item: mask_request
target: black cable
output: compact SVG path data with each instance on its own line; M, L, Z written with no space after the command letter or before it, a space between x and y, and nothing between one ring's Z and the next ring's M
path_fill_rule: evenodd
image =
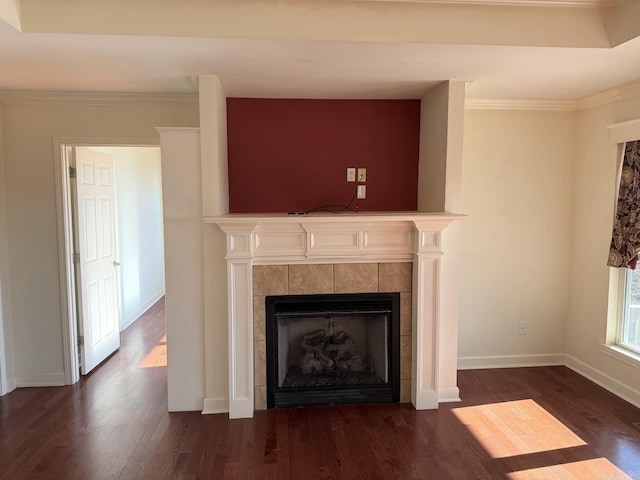
M357 213L360 211L350 208L356 198L358 189L358 182L356 182L356 186L353 194L348 204L338 205L340 204L318 206L308 210L302 214L306 215L310 213L317 212L321 211L330 213L337 214L341 213L347 210ZM331 207L340 207L340 210L330 210Z

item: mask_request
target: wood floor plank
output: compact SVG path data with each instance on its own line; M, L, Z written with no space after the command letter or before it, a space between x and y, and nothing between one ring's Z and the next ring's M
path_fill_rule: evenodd
M133 479L247 479L302 480L321 479L370 480L408 479L425 480L568 478L613 479L640 478L640 429L632 424L640 421L640 410L613 395L565 367L550 367L460 371L458 380L463 402L441 405L437 411L417 411L407 404L340 406L260 411L251 419L231 420L224 414L203 416L198 412L167 413L164 317L164 304L161 300L122 335L122 346L116 354L74 386L20 389L0 398L0 479L14 480Z

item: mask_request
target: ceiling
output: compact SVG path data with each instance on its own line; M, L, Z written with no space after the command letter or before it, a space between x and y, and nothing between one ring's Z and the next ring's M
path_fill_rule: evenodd
M333 98L418 98L435 85L447 79L468 80L467 98L486 99L577 100L640 79L640 20L640 0L492 0L389 1L325 0L0 0L0 83L0 91L195 93L198 75L218 75L228 96L245 97Z

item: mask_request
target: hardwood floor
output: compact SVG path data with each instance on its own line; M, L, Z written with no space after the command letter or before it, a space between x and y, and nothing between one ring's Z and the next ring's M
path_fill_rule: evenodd
M332 479L560 479L583 478L602 480L640 479L640 429L632 424L640 421L640 411L564 367L461 371L458 376L463 402L442 405L438 411L416 411L408 404L329 407L274 410L256 413L253 419L229 420L226 415L202 415L197 412L167 413L164 337L164 306L162 300L122 335L122 349L76 386L19 389L0 399L0 478L5 479Z

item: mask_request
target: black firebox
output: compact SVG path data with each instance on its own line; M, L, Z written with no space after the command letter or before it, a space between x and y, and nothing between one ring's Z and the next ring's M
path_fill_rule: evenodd
M333 294L270 296L266 297L267 408L275 408L320 405L399 402L400 396L400 293L364 293L360 294Z

